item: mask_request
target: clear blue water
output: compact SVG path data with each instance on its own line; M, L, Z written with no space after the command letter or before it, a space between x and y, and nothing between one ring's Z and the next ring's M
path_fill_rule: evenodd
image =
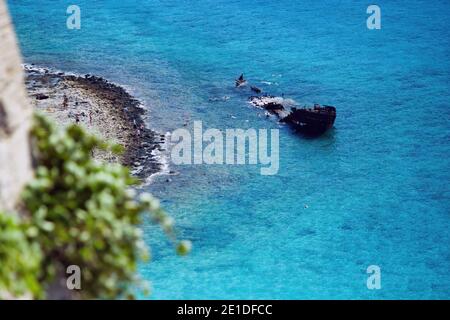
M276 95L284 94L301 104L318 102L335 105L338 111L335 129L318 139L301 138L280 126L280 172L274 176L260 176L258 166L171 166L181 173L169 182L162 175L148 189L162 199L163 205L176 219L180 237L193 240L195 250L186 258L178 258L159 230L149 224L144 224L145 236L153 251L153 262L139 267L142 277L152 280L154 299L270 298L275 299L344 298L357 299L450 298L450 29L448 25L449 1L376 1L382 10L382 30L370 32L366 27L366 5L360 1L218 0L182 1L178 0L150 1L139 0L77 1L82 11L82 30L68 31L65 26L67 1L10 1L10 6L26 62L77 72L98 74L125 85L148 106L150 113L149 125L163 132L181 127L186 118L203 121L205 127L226 128L278 128L277 124L246 104L246 95L233 89L233 79L242 71L256 84ZM382 274L382 290L366 289L366 267L372 264L380 265ZM210 102L224 96L230 96L228 101Z

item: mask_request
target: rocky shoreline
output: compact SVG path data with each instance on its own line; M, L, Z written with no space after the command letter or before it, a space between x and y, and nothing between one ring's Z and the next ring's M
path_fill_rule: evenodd
M148 178L153 174L160 172L162 166L159 157L163 147L165 137L146 127L143 119L145 112L140 102L128 93L125 89L102 78L90 75L81 76L68 74L34 66L25 65L25 82L32 105L38 110L43 112L62 126L75 123L84 127L91 133L98 135L105 140L120 144L124 147L124 153L119 156L104 152L96 151L94 157L102 161L113 162L119 162L130 168L133 174L142 179Z

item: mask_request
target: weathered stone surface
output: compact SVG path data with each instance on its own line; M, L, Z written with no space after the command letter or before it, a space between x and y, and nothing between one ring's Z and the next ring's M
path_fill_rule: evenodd
M0 113L0 210L13 211L16 205L23 187L29 180L32 176L29 135L32 110L27 101L27 96L23 82L23 72L21 66L21 60L12 24L7 12L6 4L4 0L0 0Z

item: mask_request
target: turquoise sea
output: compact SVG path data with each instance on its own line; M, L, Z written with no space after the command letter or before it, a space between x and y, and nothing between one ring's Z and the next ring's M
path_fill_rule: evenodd
M160 198L164 206L176 219L180 237L192 240L195 249L187 258L178 258L160 230L148 223L143 226L147 243L152 246L153 262L139 266L141 276L152 281L152 299L421 299L450 299L450 28L448 23L450 4L449 0L377 0L382 16L382 30L367 30L366 23L368 2L352 0L309 1L279 0L141 0L75 1L81 9L81 30L67 30L66 9L73 1L33 0L8 0L25 62L72 72L96 74L124 85L145 104L150 113L149 126L163 132L182 127L186 119L203 121L205 128L280 128L280 168L278 176L260 176L258 166L169 166L181 174L174 176L158 176L147 189ZM245 102L248 94L234 89L234 80L242 71L252 82L270 93L291 98L301 105L316 103L336 105L338 114L334 129L316 140L299 137ZM368 291L366 268L370 265L380 265L382 289Z

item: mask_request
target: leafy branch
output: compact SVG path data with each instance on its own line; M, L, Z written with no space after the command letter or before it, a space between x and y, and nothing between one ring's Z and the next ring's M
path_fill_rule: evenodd
M132 298L135 287L143 283L136 278L136 268L139 260L148 260L149 255L139 227L142 222L143 214L148 214L152 221L160 225L175 245L179 254L184 255L190 251L191 245L189 241L178 241L173 228L174 221L160 208L159 201L146 192L137 197L132 188L138 181L130 175L129 170L119 164L108 164L95 161L91 156L93 151L98 148L116 153L120 151L120 147L107 144L95 137L86 133L81 127L73 125L64 130L58 129L43 116L37 115L31 132L34 158L36 164L35 177L23 192L24 213L20 218L0 213L0 293L7 291L15 295L29 293L38 298L44 297L48 286L58 279L68 265L78 265L82 270L82 279L83 287L79 294L79 298Z

